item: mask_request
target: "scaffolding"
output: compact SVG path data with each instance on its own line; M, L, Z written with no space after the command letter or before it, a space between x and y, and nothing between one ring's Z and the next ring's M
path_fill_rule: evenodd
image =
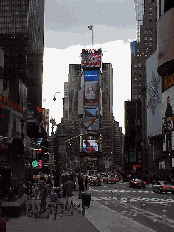
M140 42L140 26L143 25L143 21L144 9L144 0L134 0L135 10L135 15L137 23L137 42Z

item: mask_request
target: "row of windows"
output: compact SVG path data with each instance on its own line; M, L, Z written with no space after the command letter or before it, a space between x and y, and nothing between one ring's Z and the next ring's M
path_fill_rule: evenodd
M135 99L140 99L140 95L136 95L135 93L134 98Z
M134 63L134 67L141 67L141 63L138 63L138 66L137 63Z

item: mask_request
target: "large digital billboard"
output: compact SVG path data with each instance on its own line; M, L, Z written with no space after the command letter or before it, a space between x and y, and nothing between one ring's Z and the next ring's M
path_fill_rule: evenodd
M92 152L98 151L98 145L96 140L83 140L83 151L85 152L94 153Z
M84 68L100 68L101 66L101 49L82 49L81 60L81 67Z
M173 86L162 93L162 117L163 123L162 127L163 135L163 151L169 152L174 150L174 94L173 96L174 90L174 86Z
M84 105L97 105L99 104L98 95L98 82L96 81L87 81L86 83L85 81L84 100Z
M84 111L83 124L83 129L86 130L99 130L99 112L98 108L86 108L84 109L85 113Z
M91 81L87 81L89 82L85 82L85 99L89 100L93 100L97 98L97 82Z
M98 70L87 70L89 71L85 71L84 74L84 81L98 81Z

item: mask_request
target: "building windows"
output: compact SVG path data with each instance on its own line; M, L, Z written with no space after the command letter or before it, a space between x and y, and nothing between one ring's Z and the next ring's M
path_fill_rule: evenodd
M147 37L144 37L144 40L147 40Z
M139 49L137 49L137 54L139 51Z
M137 63L134 63L134 67L137 67Z
M152 18L149 18L149 23L152 23Z
M141 63L138 63L138 67L141 67Z
M147 31L145 29L144 34L147 34Z

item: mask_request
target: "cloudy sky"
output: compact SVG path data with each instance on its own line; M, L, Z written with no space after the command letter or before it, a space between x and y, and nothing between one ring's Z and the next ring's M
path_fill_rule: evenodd
M134 5L134 0L50 0L45 0L45 39L43 81L43 107L50 109L50 116L56 119L56 123L60 123L63 113L62 109L63 103L62 101L64 88L64 82L68 81L69 64L81 64L80 54L83 48L92 48L92 32L86 27L89 25L93 25L93 32L94 36L93 43L93 48L102 48L103 54L102 61L106 63L111 63L113 68L113 76L114 82L113 86L114 98L114 104L113 108L115 120L119 122L122 127L124 133L124 101L131 98L130 93L131 74L130 69L131 62L130 61L130 41L136 40L136 25ZM53 97L56 92L62 92L56 94L56 101L53 101Z

